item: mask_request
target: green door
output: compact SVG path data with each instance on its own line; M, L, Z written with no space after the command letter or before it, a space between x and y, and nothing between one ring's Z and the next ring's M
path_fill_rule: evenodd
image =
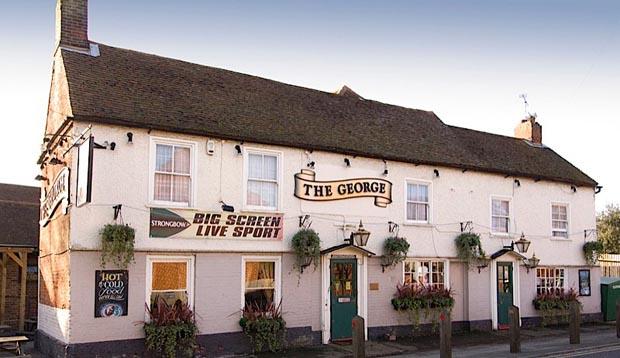
M509 317L508 310L513 304L513 265L509 262L497 262L497 294L498 316L498 322L499 328L506 327L509 323Z
M352 319L357 313L357 261L354 259L332 259L330 266L330 276L331 328L331 338L333 341L351 339L352 335L352 329L351 327Z

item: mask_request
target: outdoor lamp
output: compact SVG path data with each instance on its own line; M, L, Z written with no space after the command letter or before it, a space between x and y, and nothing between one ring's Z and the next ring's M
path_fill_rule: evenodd
M522 234L519 240L518 240L514 243L517 248L518 252L523 254L527 252L531 243L530 241L526 239L523 232L522 233Z
M304 256L303 259L302 264L301 262L300 269L301 273L303 273L304 269L309 266L310 266L313 260L313 257L311 256Z
M540 259L535 256L535 252L532 257L533 258L528 259L524 259L524 263L526 268L529 274L529 270L538 267L540 260Z
M351 239L352 243L354 241L359 246L364 246L367 244L370 234L370 232L364 229L363 225L361 220L357 231L351 233Z

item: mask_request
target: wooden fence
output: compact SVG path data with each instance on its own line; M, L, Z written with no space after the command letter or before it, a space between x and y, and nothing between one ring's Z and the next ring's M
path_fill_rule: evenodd
M599 259L599 264L601 268L602 276L607 277L620 277L620 254L603 254Z

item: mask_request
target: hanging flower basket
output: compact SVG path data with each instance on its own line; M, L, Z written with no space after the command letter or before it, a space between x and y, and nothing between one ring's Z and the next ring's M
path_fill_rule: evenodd
M120 268L125 269L134 259L135 230L128 225L118 224L106 224L100 232L102 254L101 255L101 266L105 268L107 264L111 262Z
M311 229L300 229L293 237L291 242L296 258L296 262L295 266L302 274L304 269L314 263L314 269L318 266L320 259L320 239L317 233Z
M396 265L406 259L408 251L409 251L410 245L405 238L393 236L386 239L384 243L384 254L382 257L382 264L383 270L387 267L392 267Z
M455 243L457 250L457 254L458 258L464 261L469 265L481 268L486 267L485 262L488 264L488 259L481 245L480 236L476 233L462 233L455 239Z

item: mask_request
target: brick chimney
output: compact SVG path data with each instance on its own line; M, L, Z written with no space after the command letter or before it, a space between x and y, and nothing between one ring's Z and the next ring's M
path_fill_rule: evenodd
M56 9L56 46L66 47L80 49L89 50L90 47L88 37L88 0L57 0Z
M521 121L517 126L514 131L514 136L517 138L525 139L534 143L538 144L542 144L542 126L536 121L536 117L534 115L530 115L526 118L521 120Z

